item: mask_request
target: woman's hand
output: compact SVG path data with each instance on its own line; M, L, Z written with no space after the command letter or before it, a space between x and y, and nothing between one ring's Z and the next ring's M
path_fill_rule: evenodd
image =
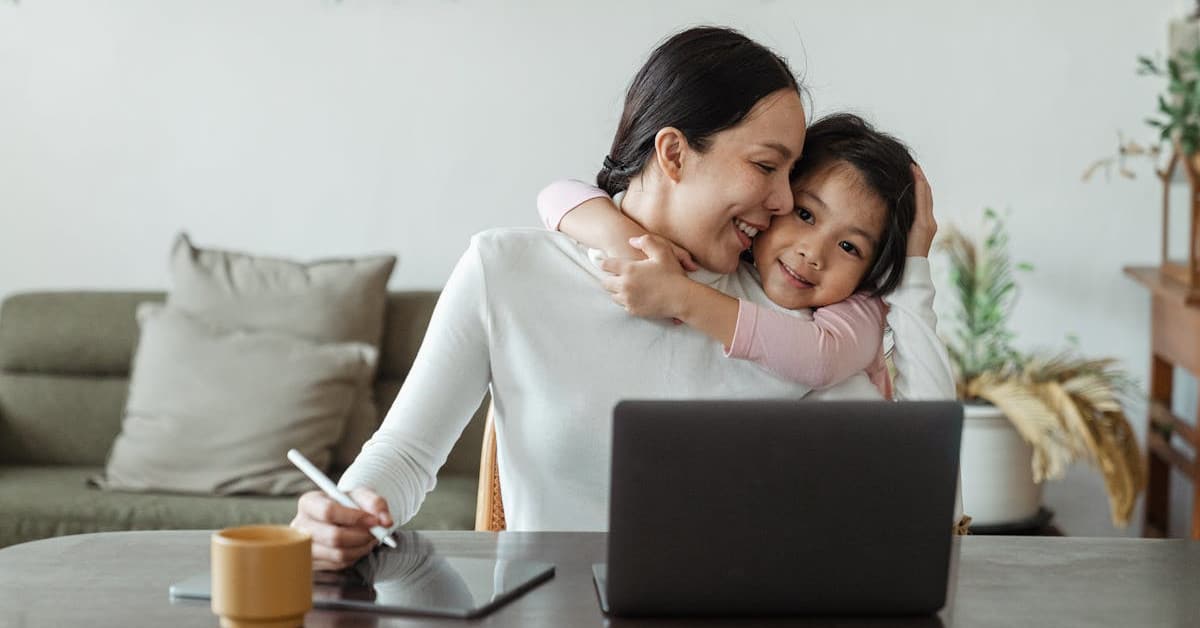
M379 541L369 531L371 527L377 525L388 528L393 524L385 499L369 489L358 488L347 493L362 510L342 506L320 491L310 491L299 497L297 513L290 526L308 532L312 538L313 568L317 570L339 570L351 565L371 551Z
M937 228L933 213L933 203L931 187L921 168L913 163L912 168L914 180L915 215L913 224L908 235L906 256L911 257L928 257Z
M613 300L633 315L648 318L674 318L678 315L692 281L686 275L676 247L669 241L659 236L647 235L630 239L630 245L646 255L647 259L635 261L612 258L604 259L600 267L614 276L602 278L602 284L612 295Z

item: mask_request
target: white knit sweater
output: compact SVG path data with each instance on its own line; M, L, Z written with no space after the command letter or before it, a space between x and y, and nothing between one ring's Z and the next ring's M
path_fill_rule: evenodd
M385 420L340 481L341 488L370 487L386 499L395 521L404 523L416 513L446 457L491 385L494 403L500 477L507 525L509 530L603 530L607 527L612 406L621 399L686 398L800 398L811 392L797 383L781 380L754 363L725 357L721 344L686 326L632 317L612 301L599 282L602 272L589 260L586 249L564 235L539 229L498 229L476 234L445 285L416 360ZM954 385L946 351L934 331L933 288L925 258L909 258L902 286L887 299L895 342L894 359L900 373L895 382L896 399L953 399ZM763 292L749 267L727 276L700 270L691 276L730 295L778 309ZM811 394L822 399L879 399L879 391L860 373L837 385Z

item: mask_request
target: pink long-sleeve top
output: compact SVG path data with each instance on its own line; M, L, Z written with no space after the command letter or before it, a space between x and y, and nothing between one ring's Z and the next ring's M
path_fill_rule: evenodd
M884 305L880 299L859 293L845 300L811 311L811 318L806 317L807 311L790 311L780 307L776 310L740 298L733 343L724 350L727 357L752 361L781 377L817 389L832 386L863 370L887 400L892 398L892 388L883 354ZM564 216L585 201L608 196L602 189L576 180L555 181L540 192L537 203L540 216L547 229L557 230Z

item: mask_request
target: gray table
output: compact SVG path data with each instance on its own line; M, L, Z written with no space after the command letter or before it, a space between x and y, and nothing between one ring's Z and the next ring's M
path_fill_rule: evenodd
M459 624L526 627L706 625L973 626L1200 626L1200 541L1023 537L966 537L958 541L951 602L938 618L901 621L753 620L695 621L607 620L598 609L589 567L605 557L605 535L596 533L513 533L431 532L426 535L444 553L465 556L520 558L553 562L557 567L557 576L492 615L473 622L313 610L306 618L306 626L450 626ZM155 531L92 534L57 538L0 549L0 627L119 626L214 626L218 623L204 602L170 602L167 585L208 568L208 531Z

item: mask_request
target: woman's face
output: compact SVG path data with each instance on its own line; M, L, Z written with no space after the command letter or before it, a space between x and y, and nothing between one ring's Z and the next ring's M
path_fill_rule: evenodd
M768 229L755 239L753 254L767 296L774 302L788 309L821 307L843 300L852 295L870 267L882 236L887 208L883 200L866 186L858 172L843 161L825 166L800 177L795 183L795 210L788 215L775 217Z
M738 125L712 135L708 150L701 152L686 148L678 179L672 187L663 218L664 222L657 231L689 251L700 266L719 273L729 273L736 270L741 252L748 248L757 232L768 227L772 215L790 212L792 207L789 173L802 148L806 127L804 110L799 95L793 90L780 90L763 98Z

